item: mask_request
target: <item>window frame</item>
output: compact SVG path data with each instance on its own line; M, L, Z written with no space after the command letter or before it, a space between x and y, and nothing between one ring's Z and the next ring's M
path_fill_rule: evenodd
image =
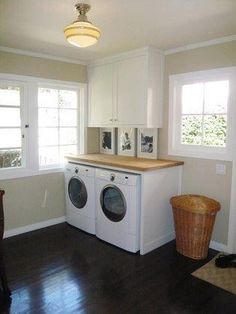
M235 128L233 123L236 110L233 106L233 100L235 92L235 86L234 86L236 71L236 67L231 67L227 68L224 68L178 74L172 75L169 76L169 115L168 138L168 155L199 158L221 160L232 160L233 129ZM182 86L186 84L190 84L213 81L221 81L224 80L229 80L229 93L227 111L227 124L226 147L212 147L200 145L187 145L181 143L181 121L182 114L181 101L179 97Z
M10 74L0 73L0 80L5 82L9 81L9 85L14 84L22 84L24 87L24 96L23 111L24 121L22 121L22 131L25 136L24 140L25 144L23 151L25 151L25 163L23 167L5 168L0 168L0 180L5 180L10 179L44 174L56 172L61 172L64 170L64 166L41 168L39 167L38 152L38 88L44 86L54 86L54 88L62 88L78 90L78 101L79 105L78 112L79 117L78 122L78 131L79 135L78 139L79 147L79 154L85 154L87 151L87 129L86 131L87 123L87 84L85 83L47 79L38 77L25 76ZM24 128L27 123L30 128Z

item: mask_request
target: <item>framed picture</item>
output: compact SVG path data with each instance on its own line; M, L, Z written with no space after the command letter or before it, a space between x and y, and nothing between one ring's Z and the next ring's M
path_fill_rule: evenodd
M114 154L115 152L115 129L113 128L100 128L100 153L110 154Z
M133 128L118 128L117 145L118 145L117 149L118 155L135 156L136 152L136 149L135 144L136 138L135 129Z
M141 128L139 129L138 130L138 142L137 153L138 157L149 158L153 159L157 159L158 152L157 150L158 130L158 129Z

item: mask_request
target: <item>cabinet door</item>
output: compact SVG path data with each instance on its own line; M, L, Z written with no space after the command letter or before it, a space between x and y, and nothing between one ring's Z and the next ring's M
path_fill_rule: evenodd
M142 125L146 123L146 112L147 99L146 95L147 79L147 60L146 56L141 56L139 57L132 58L118 62L117 67L117 117L115 117L118 125Z
M89 80L89 122L89 126L99 126L112 124L112 120L113 92L113 68L112 64L107 64L105 65L97 66L89 68L88 78Z

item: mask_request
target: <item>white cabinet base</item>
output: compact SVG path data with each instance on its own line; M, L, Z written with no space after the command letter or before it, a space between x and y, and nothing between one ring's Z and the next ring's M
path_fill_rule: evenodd
M165 168L158 170L149 172L145 172L142 174L141 187L141 217L140 250L140 254L143 255L149 252L174 239L175 238L172 209L170 203L170 198L181 193L181 187L182 165L177 167Z

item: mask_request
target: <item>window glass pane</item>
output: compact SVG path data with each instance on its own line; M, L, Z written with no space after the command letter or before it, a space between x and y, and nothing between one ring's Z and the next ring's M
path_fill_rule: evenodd
M63 90L59 90L59 106L65 108L77 108L77 92L75 91Z
M0 107L0 127L4 127L8 126L12 127L10 126L20 127L21 123L20 116L20 108L6 108Z
M39 128L39 146L47 146L58 145L58 128Z
M64 109L60 109L60 114L59 112L60 118L60 125L63 126L76 126L77 124L77 110Z
M201 114L203 111L203 83L198 83L194 84L184 85L182 88L182 113L185 114Z
M57 89L43 88L39 88L38 91L38 106L41 107L58 107L58 91Z
M205 104L204 109L205 113L226 113L227 111L228 94L229 88L229 82L227 81L217 81L213 82L209 82L205 83Z
M58 148L57 146L55 147L43 147L39 148L39 162L40 166L55 165L59 163L59 159Z
M188 116L183 116L182 119L182 131L181 142L182 144L199 145L201 144L202 130L202 116L198 116L190 115Z
M79 153L77 151L77 145L68 145L66 146L60 146L60 161L63 163L65 160L64 156L68 154L75 154Z
M207 115L205 116L204 117L204 131L203 144L207 146L224 147L226 146L226 141L227 121L227 116L225 115Z
M78 110L77 112L78 102L77 91L73 90L44 88L40 88L38 94L39 110L38 114L39 132L39 152L40 166L52 165L56 165L64 161L64 155L70 153L77 153L78 129L77 120Z
M15 106L20 106L20 88L18 87L7 86L5 87L0 87L0 105Z
M77 129L75 128L60 128L60 145L69 144L76 144L77 142Z
M39 115L38 120L39 126L49 126L47 127L54 126L58 126L58 110L56 109L40 108L39 111Z
M6 148L21 147L21 130L20 128L18 129L0 129L0 148Z
M22 151L17 149L18 150L0 150L0 168L18 167L21 167L22 159Z

